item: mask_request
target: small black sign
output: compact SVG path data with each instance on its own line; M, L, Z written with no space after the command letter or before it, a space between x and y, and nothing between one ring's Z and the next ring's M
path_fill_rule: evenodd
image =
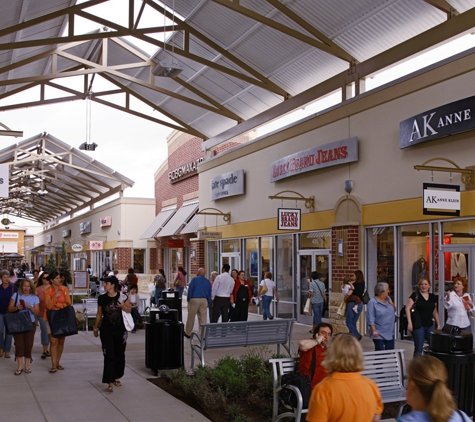
M475 129L475 96L474 96L445 105L425 112L400 122L400 149L415 145L419 143L430 141L454 134L470 130Z

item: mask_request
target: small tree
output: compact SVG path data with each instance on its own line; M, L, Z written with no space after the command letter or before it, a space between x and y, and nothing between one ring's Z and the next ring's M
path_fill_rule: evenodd
M45 272L48 274L50 274L56 270L56 261L53 252L51 252L48 258L47 263L45 268Z
M65 242L63 240L62 244L61 259L59 266L59 269L60 273L64 273L65 275L65 282L68 284L72 284L72 278L66 252Z

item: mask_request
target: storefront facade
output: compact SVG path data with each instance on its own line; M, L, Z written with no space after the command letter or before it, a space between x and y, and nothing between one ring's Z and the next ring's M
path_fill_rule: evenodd
M217 239L206 241L208 267L218 268L225 260L245 271L255 286L267 269L273 272L281 301L275 308L280 317L293 317L305 323L306 317L301 315L307 287L306 280L310 270L320 270L330 293L329 320L336 324L337 330L345 330L344 321L335 313L341 299L341 283L344 276L357 269L363 269L370 294L378 280L390 283L398 311L406 301L419 277L427 273L433 282L433 292L440 293L455 274L468 276L470 293L475 291L474 267L475 200L474 181L475 99L475 52L450 60L349 100L325 112L223 153L209 152L209 156L199 167L200 208L214 208L224 214L230 213L229 219L200 216L199 231L214 233ZM459 188L459 213L424 203L423 183L451 185ZM232 180L227 175L242 172L244 190L236 194L225 181L219 195L213 192L216 180ZM424 165L430 169L414 169Z

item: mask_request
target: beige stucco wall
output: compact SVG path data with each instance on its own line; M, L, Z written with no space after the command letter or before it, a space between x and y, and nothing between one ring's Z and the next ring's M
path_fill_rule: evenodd
M345 103L322 115L272 135L208 160L200 166L200 208L214 207L223 212L231 212L231 226L243 227L258 220L260 228L267 224L271 232L277 232L275 219L278 207L282 206L282 200L271 200L267 197L284 190L293 190L305 196L315 196L315 214L309 214L300 201L296 206L302 209L303 221L320 229L323 215L330 225L332 221L325 213L332 212L338 201L346 194L343 186L346 179L354 180L352 195L365 207L396 201L408 200L409 214L400 209L401 221L422 220L422 183L431 181L431 174L427 171L416 171L413 167L435 157L443 157L453 161L463 168L475 164L475 131L468 132L417 145L403 150L399 149L399 122L433 108L475 95L475 53L467 58L445 65L417 77L413 77ZM275 183L270 183L270 171L271 163L288 155L313 147L355 136L359 137L359 161L318 170L287 178ZM224 173L244 169L246 175L245 194L210 202L210 179ZM224 226L223 237L233 237L240 232L231 228L220 218L201 216L200 227ZM434 173L434 183L449 183L449 173ZM474 196L470 193L463 194L465 215ZM464 187L459 173L452 173L452 183ZM283 201L283 207L296 207L295 201ZM433 165L448 166L446 162L438 162ZM367 218L365 224L376 224ZM379 218L375 212L374 219ZM450 75L458 75L449 79Z

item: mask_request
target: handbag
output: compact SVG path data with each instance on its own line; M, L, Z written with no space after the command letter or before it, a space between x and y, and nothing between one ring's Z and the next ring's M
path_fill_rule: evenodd
M48 322L50 326L51 333L53 337L63 337L78 334L77 323L76 318L75 311L73 306L68 306L62 309L54 310L47 310L47 316Z
M134 322L133 317L131 313L128 313L123 310L122 309L122 313L124 325L127 331L132 331L134 328Z
M308 297L305 304L304 309L303 311L305 315L310 316L312 316L312 308L311 299L312 298Z
M346 311L347 305L345 301L343 300L340 305L337 311L337 314L343 317L347 316L346 315Z
M369 294L367 290L364 291L366 292L364 292L362 300L363 304L367 305L369 303L370 299L371 299Z
M260 294L261 296L268 292L268 288L264 280L264 285L262 287Z
M29 311L16 311L12 313L8 313L4 315L4 322L6 326L8 334L16 334L32 330L33 328L33 324L31 320ZM17 306L19 294L18 292L15 301L15 307Z

